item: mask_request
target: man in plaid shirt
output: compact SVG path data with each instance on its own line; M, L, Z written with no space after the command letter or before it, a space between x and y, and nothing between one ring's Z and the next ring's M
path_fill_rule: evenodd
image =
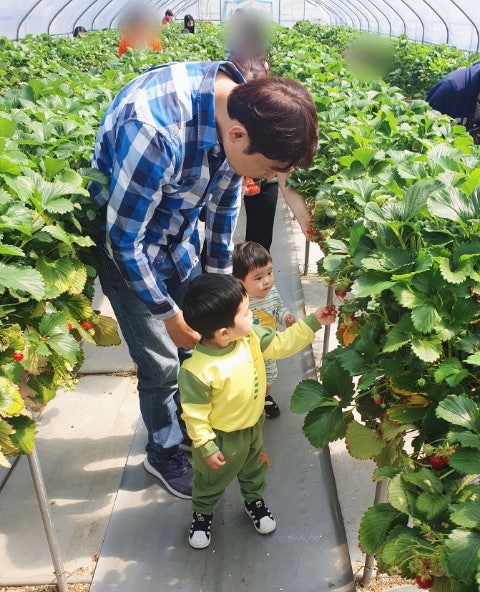
M156 67L144 73L123 88L106 111L97 134L93 166L106 175L107 184L91 183L90 191L98 207L100 255L99 275L103 291L110 300L131 355L137 366L140 408L148 433L146 470L160 479L171 493L188 500L191 496L192 468L181 449L187 447L176 413L177 383L180 356L194 347L200 336L185 323L181 310L183 296L190 281L201 272L199 261L200 245L198 223L201 211L205 213L206 272L231 274L232 238L240 206L242 176L270 178L299 164L308 168L317 148L317 120L313 101L303 86L291 80L271 77L246 83L239 71L229 62L178 63Z

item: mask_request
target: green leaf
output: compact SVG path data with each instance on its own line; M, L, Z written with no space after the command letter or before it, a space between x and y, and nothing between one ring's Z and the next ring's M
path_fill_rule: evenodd
M413 515L416 503L416 495L414 491L405 484L402 478L402 474L398 474L393 477L388 486L387 498L389 502L394 508L408 516Z
M304 414L318 407L325 405L330 406L334 405L338 406L338 402L325 395L325 391L322 385L317 381L313 379L307 379L300 382L296 387L291 398L290 407L291 411L298 414Z
M16 124L11 120L4 117L0 117L0 138L12 138L16 132Z
M470 529L475 529L480 531L480 504L477 499L470 499L461 504L455 504L451 506L451 511L450 518L453 523L461 528Z
M355 391L355 387L349 372L342 367L337 357L337 350L334 353L326 355L322 363L321 372L321 381L325 390L326 394L332 397L338 397L343 407L350 405Z
M465 475L480 474L480 454L478 449L472 448L460 448L451 455L449 461L449 465L458 472Z
M437 417L441 418L454 425L460 426L471 430L475 432L480 432L480 413L476 403L466 397L455 395L450 395L439 403L436 413Z
M477 366L480 366L480 352L475 352L475 353L467 357L465 360L466 363Z
M439 518L447 510L450 503L450 496L446 495L433 495L423 491L417 498L416 506L417 510L423 514L428 521L431 521Z
M30 268L14 264L7 264L0 262L0 285L13 290L25 292L29 294L36 300L40 300L44 297L45 291L45 286L43 278L39 272Z
M383 350L384 353L393 352L398 350L405 345L410 342L413 336L413 325L409 315L406 314L387 333L385 344Z
M377 272L367 272L355 280L352 286L352 293L355 297L360 298L369 297L373 295L378 295L394 286L395 282L389 280L387 275L385 273Z
M24 402L19 392L18 387L5 377L0 377L0 415L17 415L25 406Z
M433 470L423 467L422 467L416 471L402 474L402 478L404 482L414 485L421 490L431 494L440 495L443 491L443 485L441 480L436 475Z
M340 407L319 407L309 412L304 420L303 431L312 446L317 447L323 447L339 438L343 437L345 431L343 417Z
M380 453L384 446L384 442L377 432L366 427L356 421L351 421L346 428L346 443L348 451L354 458L363 459L373 458Z
M15 417L9 418L9 422L15 431L15 433L10 436L13 443L23 454L29 454L34 450L36 428L35 421L30 417L21 415Z
M457 264L456 268L452 270L450 260L444 257L438 257L437 259L439 266L440 271L442 275L446 282L453 284L459 284L465 281L469 275L472 269L471 265L468 261L463 263Z
M362 163L363 167L366 169L377 152L378 151L374 149L364 148L358 148L353 151L353 155L356 160Z
M413 324L416 330L422 333L430 333L441 319L441 318L435 307L427 303L425 303L413 309L411 316Z
M12 436L14 433L14 428L10 424L10 417L8 421L0 417L0 450L4 455L8 456L12 456L18 453L18 448L14 444L12 440ZM2 462L1 465L3 466L9 466L9 463L6 465Z
M464 368L458 358L449 358L442 361L434 374L435 382L438 384L445 381L450 387L454 387L461 383L466 378L469 376L469 372Z
M426 408L422 406L398 405L391 405L387 411L387 415L390 420L394 422L398 422L402 423L407 424L422 420L424 417L426 412Z
M406 525L408 521L408 517L394 508L388 503L379 503L367 509L361 520L359 534L359 540L362 550L366 553L372 555L376 553L383 545L388 534L394 526L401 524Z
M411 347L416 356L423 361L429 363L435 362L442 354L442 341L438 338L433 336L431 337L419 338L419 337L412 339Z
M99 315L98 320L95 325L94 340L96 345L106 347L120 345L121 341L116 321L112 318L104 315Z
M467 531L456 529L449 533L445 545L445 562L447 566L449 574L453 578L465 581L469 581L476 572L478 568L480 556L480 533L473 531Z
M46 289L45 297L49 299L55 298L68 290L75 276L75 269L73 261L70 257L64 257L54 260L47 260L43 257L39 257L36 268L42 275L45 281Z
M25 255L24 251L20 248L13 245L0 244L0 255L13 256L25 257Z
M385 544L377 556L380 566L402 566L402 575L408 577L415 577L416 573L412 572L409 566L411 559L416 556L423 555L428 557L432 555L434 550L433 546L418 535L411 529L403 525L398 525L389 533Z

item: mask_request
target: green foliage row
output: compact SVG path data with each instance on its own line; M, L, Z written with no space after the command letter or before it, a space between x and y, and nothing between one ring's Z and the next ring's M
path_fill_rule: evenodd
M358 79L337 56L322 48L312 52L306 41L292 38L285 59L276 63L278 71L304 81L314 94L319 117L320 147L311 171L294 173L290 183L309 199L313 209L312 233L325 253L318 269L336 291L335 302L339 308L338 347L324 358L319 381L302 381L292 397L292 410L305 415L304 432L312 444L319 447L344 436L350 455L360 459L373 458L377 465L375 480L389 479L388 502L369 508L362 521L359 541L366 553L376 554L380 569L429 582L435 592L471 592L480 590L480 488L476 476L480 471L480 239L480 157L468 133L420 100L409 101L383 81Z

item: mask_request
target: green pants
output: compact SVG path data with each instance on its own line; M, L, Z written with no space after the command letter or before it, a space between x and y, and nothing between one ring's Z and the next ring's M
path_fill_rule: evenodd
M221 451L226 461L225 465L216 470L210 469L205 462L200 451L194 448L192 452L192 462L194 470L192 501L194 511L205 514L212 514L216 503L230 483L237 477L244 499L249 503L262 497L266 484L265 480L268 462L268 458L263 447L262 427L264 422L264 416L253 427L228 433L216 430L217 435L215 442Z

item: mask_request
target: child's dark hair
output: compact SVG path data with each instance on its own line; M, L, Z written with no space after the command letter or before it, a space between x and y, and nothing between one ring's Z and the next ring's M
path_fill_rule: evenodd
M189 326L207 339L213 338L215 333L218 329L232 327L240 305L247 295L244 286L231 275L211 274L205 274L195 278L191 283L184 298L183 309L184 319Z
M233 255L233 273L234 277L243 281L250 271L264 267L272 262L272 258L270 254L263 246L258 243L250 241L246 241L235 245Z

